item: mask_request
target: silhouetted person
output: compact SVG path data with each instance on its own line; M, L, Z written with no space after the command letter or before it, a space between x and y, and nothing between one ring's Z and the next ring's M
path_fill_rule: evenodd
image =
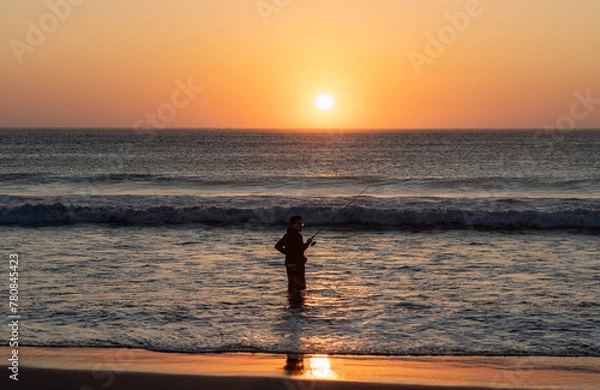
M302 354L297 354L287 353L286 365L284 367L284 372L289 376L300 376L305 373L304 358Z
M287 233L276 243L275 248L286 256L285 261L288 283L288 292L292 293L296 293L306 289L305 274L305 264L307 260L304 254L305 250L310 246L316 243L309 238L305 244L300 233L304 225L301 216L294 216L290 218Z

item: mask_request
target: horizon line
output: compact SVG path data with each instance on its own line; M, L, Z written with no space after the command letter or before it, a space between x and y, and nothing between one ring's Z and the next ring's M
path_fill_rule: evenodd
M111 126L107 127L89 126L13 126L11 127L0 127L0 131L13 130L63 130L67 131L82 130L101 130L124 131L133 131L142 133L155 132L163 132L187 130L192 131L226 131L237 132L241 131L254 132L338 132L342 131L353 132L390 132L394 131L398 132L421 131L535 131L558 132L587 131L599 131L599 128L550 129L538 127L456 127L398 128L389 127L373 128L315 128L267 127L263 128L257 127L184 127L162 128L138 128Z

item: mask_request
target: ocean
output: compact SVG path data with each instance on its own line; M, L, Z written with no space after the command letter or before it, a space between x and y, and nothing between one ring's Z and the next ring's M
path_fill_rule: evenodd
M125 347L188 353L245 352L374 355L495 355L600 356L600 131L491 130L351 132L343 131L292 133L272 131L52 129L0 130L0 244L7 287L10 254L18 254L20 346ZM303 215L305 240L325 226L307 253L307 290L302 299L289 299L283 257L273 247L285 232L288 218L296 214ZM0 300L9 302L9 288L2 288Z

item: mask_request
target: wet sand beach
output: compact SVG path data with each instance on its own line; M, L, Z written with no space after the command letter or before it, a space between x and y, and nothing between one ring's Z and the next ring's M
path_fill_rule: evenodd
M130 389L163 388L192 389L202 388L213 389L385 389L502 388L537 389L559 388L564 389L597 389L600 382L600 359L593 357L497 357L471 356L371 356L285 355L239 353L217 354L188 354L157 352L134 349L108 348L51 348L21 347L19 351L19 382L11 380L4 362L2 382L15 389ZM8 356L11 351L7 348L1 348L1 356Z

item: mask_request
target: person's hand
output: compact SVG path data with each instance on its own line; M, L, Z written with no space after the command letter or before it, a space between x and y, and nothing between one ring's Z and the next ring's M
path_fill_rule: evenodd
M307 244L311 245L309 246L314 246L316 243L317 242L312 240L314 239L310 238L307 240Z

